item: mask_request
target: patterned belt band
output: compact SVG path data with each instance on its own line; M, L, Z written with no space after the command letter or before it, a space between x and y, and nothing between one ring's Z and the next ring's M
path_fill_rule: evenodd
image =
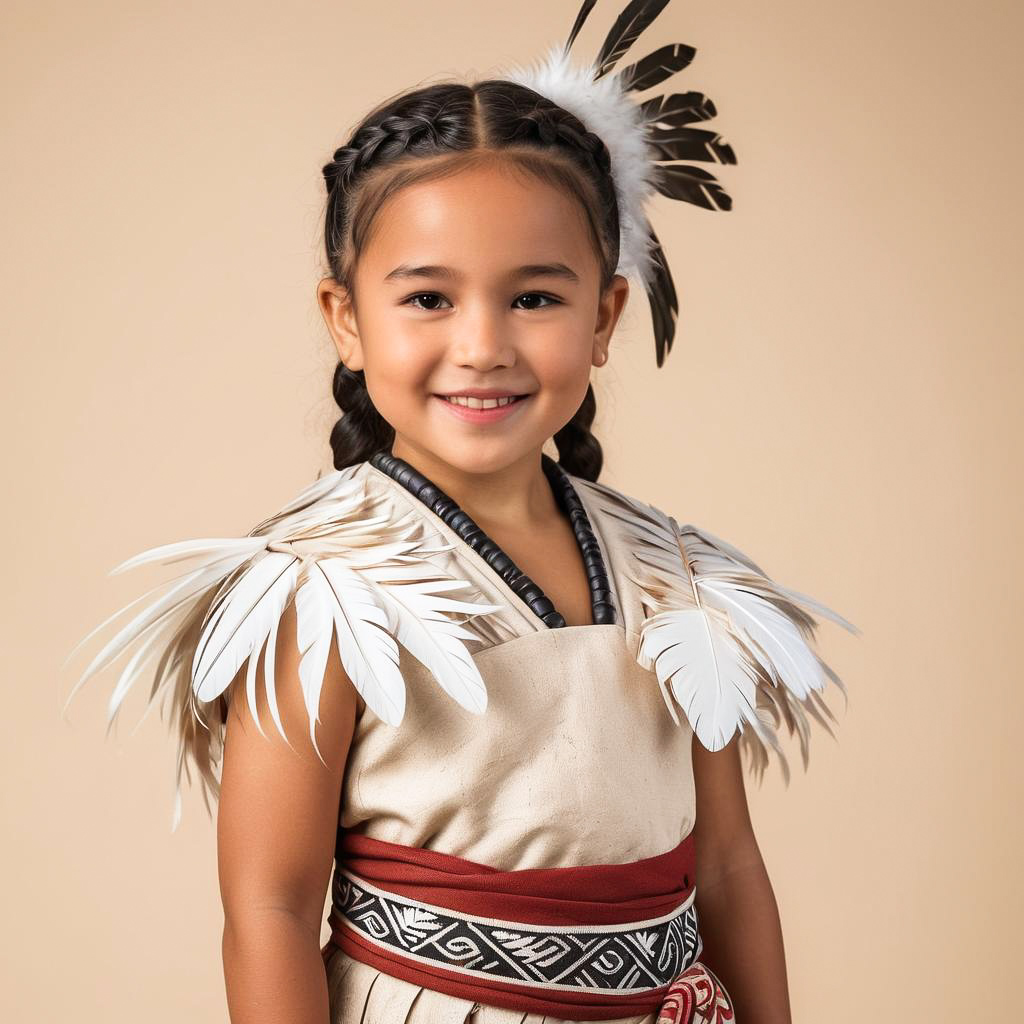
M485 1004L579 1020L605 1020L650 1013L660 1008L673 981L696 962L702 949L695 905L693 834L672 850L652 858L622 864L505 871L452 856L353 835L341 836L332 887L331 941L355 959L415 984Z

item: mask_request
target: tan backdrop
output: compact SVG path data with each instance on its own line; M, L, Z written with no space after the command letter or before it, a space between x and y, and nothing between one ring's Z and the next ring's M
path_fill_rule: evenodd
M776 767L749 800L781 907L796 1021L962 1021L1014 1016L1022 889L1019 643L1021 548L1020 139L1019 4L918 2L689 4L679 0L644 38L647 45L686 41L699 49L684 86L708 92L741 164L719 170L736 202L728 216L660 200L655 210L684 306L676 350L657 371L644 297L635 290L608 367L598 372L607 481L747 548L774 576L833 605L864 629L860 640L826 625L822 648L851 687L849 710L833 695L839 743L818 730L807 775L791 742L794 781L786 791ZM213 827L194 792L178 833L170 835L172 747L156 712L140 723L143 693L130 702L115 738L102 739L111 676L81 693L64 721L58 713L84 658L63 670L60 662L85 632L137 594L149 578L104 576L122 558L163 541L244 531L327 467L332 351L314 302L322 208L320 168L357 118L381 97L450 72L483 75L565 37L578 3L523 0L510 7L463 0L404 3L37 3L9 2L3 46L6 501L4 783L6 905L0 1014L7 1021L225 1022ZM623 2L605 2L577 52L588 58Z

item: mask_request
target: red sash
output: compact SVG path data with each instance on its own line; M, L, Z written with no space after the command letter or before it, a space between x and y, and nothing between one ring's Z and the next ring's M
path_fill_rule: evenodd
M408 982L484 1004L578 1020L606 1020L651 1013L662 1008L673 984L700 971L702 964L693 969L702 948L694 909L695 845L692 833L664 854L626 863L506 871L439 852L387 842L340 831L332 891L331 942L355 959Z

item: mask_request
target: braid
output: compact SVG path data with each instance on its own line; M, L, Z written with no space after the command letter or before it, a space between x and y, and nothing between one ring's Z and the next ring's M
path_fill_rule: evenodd
M600 443L590 429L596 412L596 401L592 384L589 384L583 401L571 420L554 435L553 439L558 451L558 464L569 473L592 482L598 480L603 464L603 453Z
M349 144L336 150L331 163L323 169L328 189L339 188L347 194L358 175L376 163L385 163L399 156L416 153L424 149L432 153L439 152L447 132L459 129L459 120L440 106L434 114L422 113L386 116L379 123L365 125L358 130Z
M334 424L330 436L335 468L340 469L368 459L377 451L390 449L394 439L394 429L376 409L366 388L364 371L352 371L340 360L334 374L332 390L334 399L343 414Z
M608 196L614 198L614 188L611 176L610 154L603 140L584 126L575 116L541 97L536 107L527 114L522 115L515 132L516 139L534 134L545 145L562 145L570 147L588 164L591 179L598 187L603 197ZM614 225L617 229L617 203L611 202L608 210L616 215ZM617 242L617 231L610 235L609 241Z
M348 282L355 255L351 237L360 186L374 169L394 163L406 156L432 156L455 150L471 148L476 138L472 130L473 90L461 85L438 85L419 91L396 105L390 104L369 115L357 129L350 140L332 154L332 160L322 168L328 198L326 214L325 245L329 269L337 281Z
M618 262L619 227L617 202L607 146L575 116L529 88L508 81L490 80L475 85L437 84L397 97L370 113L322 169L327 192L324 243L331 276L351 289L352 270L374 213L393 190L427 177L428 171L407 158L443 156L476 151L507 151L509 156L554 185L579 195L600 255L603 289L611 282ZM395 432L372 403L362 371L352 371L340 361L334 373L332 392L342 414L329 435L336 470L365 460L376 451L390 449ZM601 446L591 430L597 406L591 385L573 418L553 436L562 468L586 480L596 481L602 468ZM397 164L392 175L377 175L375 171Z

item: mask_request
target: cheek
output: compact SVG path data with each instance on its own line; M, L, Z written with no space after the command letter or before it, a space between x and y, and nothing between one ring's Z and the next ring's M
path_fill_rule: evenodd
M400 316L371 318L361 326L365 364L368 378L374 379L378 388L397 391L404 391L423 384L439 357L438 342L432 342L430 335L409 320Z
M539 384L550 391L574 394L586 390L586 384L589 378L592 346L590 335L581 330L566 329L567 325L563 323L556 330L531 339L524 353Z
M399 332L389 332L382 341L374 346L369 353L368 360L376 371L376 375L403 382L415 381L425 374L438 357L431 347L418 337L404 336Z
M384 419L400 433L416 434L429 397L426 393L434 364L425 355L424 346L410 343L409 339L391 333L364 344L366 382L373 404Z

